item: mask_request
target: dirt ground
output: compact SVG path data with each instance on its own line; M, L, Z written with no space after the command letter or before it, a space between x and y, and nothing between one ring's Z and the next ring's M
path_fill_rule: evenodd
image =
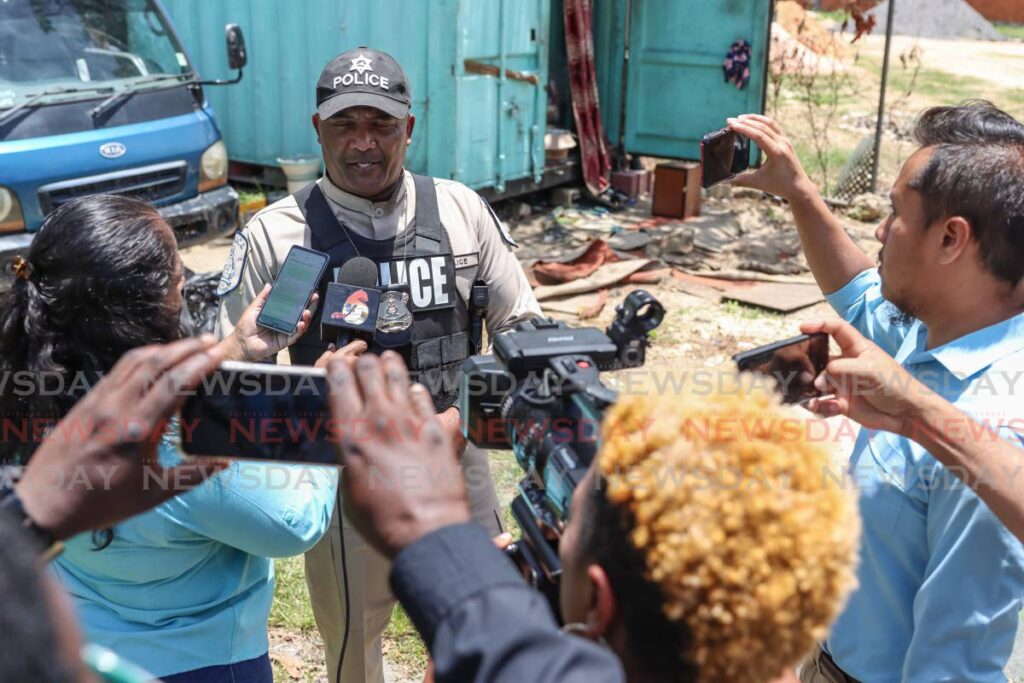
M923 109L931 106L956 104L969 99L987 99L1020 119L1024 116L1024 41L986 42L982 41L922 39L894 35L885 107L886 119L879 168L879 190L887 189L914 147L912 133L914 120ZM844 56L842 71L824 68L808 89L806 80L787 74L770 78L767 111L781 122L813 180L833 191L841 172L859 145L872 143L880 90L884 36L866 36L851 45L849 33L841 37ZM834 116L828 117L834 101ZM816 129L824 133L811 134Z
M1004 42L916 38L905 36L893 36L892 54L897 56L916 44L924 50L929 68L959 76L981 79L1004 88L1024 89L1024 42L1008 41ZM882 57L884 46L884 36L869 35L862 38L864 55Z

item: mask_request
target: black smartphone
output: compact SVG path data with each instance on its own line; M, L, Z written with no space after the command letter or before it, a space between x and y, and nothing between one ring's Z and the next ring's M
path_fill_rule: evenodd
M329 262L329 256L321 252L298 246L292 246L274 283L267 300L256 319L258 325L290 335L294 333L302 314L319 284Z
M187 398L180 415L182 450L191 455L328 465L338 464L334 446L342 428L354 428L351 424L335 423L330 417L326 376L323 370L306 366L282 366L227 361L201 383L195 392Z
M827 366L829 358L829 336L823 332L810 335L801 335L736 354L732 358L740 371L751 372L772 377L776 380L778 389L786 403L798 403L821 395L813 385L813 381Z
M705 135L700 144L702 187L706 189L731 179L750 167L750 140L728 128Z

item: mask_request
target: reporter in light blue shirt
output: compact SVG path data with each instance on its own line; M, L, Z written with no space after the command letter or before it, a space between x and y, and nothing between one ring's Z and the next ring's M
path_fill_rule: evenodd
M863 530L859 587L832 629L825 648L846 673L862 681L1006 681L1002 670L1011 653L1024 599L1024 547L965 483L944 467L914 441L886 432L862 429L849 462L852 479L860 487ZM926 329L920 321L904 326L892 323L892 308L882 296L878 272L868 269L827 299L837 312L895 357L910 373L965 412L1007 438L1024 444L1024 407L1014 391L1024 391L1024 314L1020 314L928 350Z
M829 210L776 122L754 114L730 120L731 129L751 138L769 158L765 166L733 183L785 197L789 202L807 261L819 286L838 313L897 360L912 375L1002 437L1019 442L1024 431L1024 181L1024 125L988 102L976 101L953 107L935 107L922 113L913 131L920 148L907 159L891 191L892 210L874 232L882 247L878 269ZM1024 552L1020 543L965 484L918 445L895 434L863 430L851 454L850 473L861 490L862 540L859 585L823 645L799 671L802 683L860 680L866 683L1005 682L1003 670L1010 656L1024 596Z
M146 670L177 683L241 680L251 683L269 683L273 677L268 655L267 623L274 586L272 557L302 554L327 530L335 498L336 471L239 461L184 495L115 526L97 549L90 534L69 540L53 571L75 601L87 639L108 648ZM140 347L179 339L185 277L173 230L152 206L126 197L96 195L72 200L50 212L19 264L18 274L0 317L0 371L34 376L39 383L29 392L8 383L0 386L0 418L28 424L59 420L67 415L81 395L120 359L136 373L154 373L160 358L135 352ZM221 359L256 360L276 353L305 329L312 313L305 311L293 338L258 327L255 322L269 287L247 308L234 332L208 352ZM0 443L0 461L18 463L31 454L37 444L25 439ZM103 430L128 428L117 414L102 414L97 425L81 424L74 428ZM180 458L172 431L159 446L161 462L171 464ZM60 378L59 389L53 390L54 374Z
M248 461L235 461L204 484L115 527L110 545L97 550L92 533L71 538L53 565L57 576L75 603L87 641L109 648L121 657L162 678L189 672L185 680L201 680L201 670L233 664L237 680L260 680L269 669L267 624L274 590L274 567L271 558L298 555L309 549L327 530L336 495L337 475L335 469ZM180 458L170 435L160 445L161 464L174 465Z

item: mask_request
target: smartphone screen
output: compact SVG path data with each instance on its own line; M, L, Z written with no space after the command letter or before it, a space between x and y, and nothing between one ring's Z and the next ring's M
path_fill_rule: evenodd
M813 380L826 368L829 357L829 336L824 333L816 333L812 335L802 335L760 347L732 356L739 370L772 377L776 380L778 390L786 403L800 403L821 395L813 385Z
M193 395L189 396L180 412L182 449L189 455L333 465L338 464L334 444L342 427L352 428L331 420L327 401L328 391L325 371L314 368L231 362L225 362L211 375L204 379Z
M724 129L705 136L701 143L702 186L706 189L717 185L734 177L739 173L749 168L749 158L750 154L749 139L739 135L730 129Z
M277 278L273 284L270 294L257 319L259 325L288 334L294 333L297 325L328 264L329 258L327 254L294 245L289 252Z

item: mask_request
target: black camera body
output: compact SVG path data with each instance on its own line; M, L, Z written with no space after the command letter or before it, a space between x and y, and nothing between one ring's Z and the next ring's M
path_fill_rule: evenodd
M525 474L511 510L523 531L523 539L509 549L528 580L556 604L559 573L558 544L571 504L571 495L588 470L599 447L600 423L605 409L616 401L616 393L602 384L599 372L643 366L650 332L660 324L665 313L661 304L646 291L634 290L616 310L616 316L605 332L595 328L572 328L561 322L542 318L520 323L513 331L494 338L494 355L474 356L465 361L460 406L467 440L484 449L511 449Z

